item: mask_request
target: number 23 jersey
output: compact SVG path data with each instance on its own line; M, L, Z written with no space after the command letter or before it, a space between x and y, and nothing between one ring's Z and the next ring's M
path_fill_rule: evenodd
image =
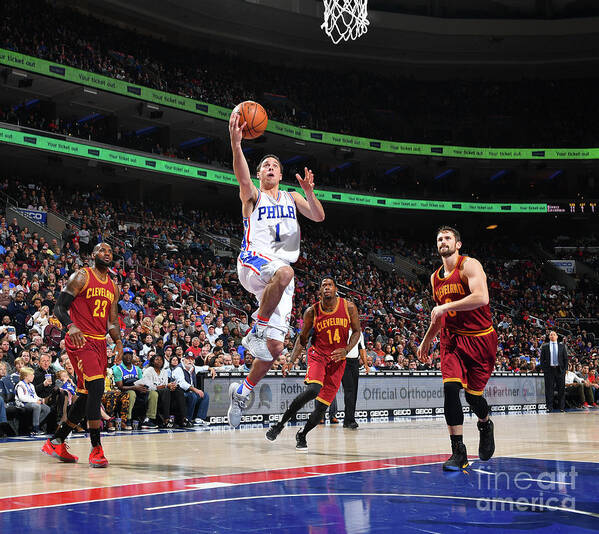
M91 268L84 268L87 278L85 285L73 301L70 307L69 312L71 319L80 330L86 335L90 337L105 338L107 331L107 326L111 305L116 297L115 292L115 285L108 275L104 281L97 276Z

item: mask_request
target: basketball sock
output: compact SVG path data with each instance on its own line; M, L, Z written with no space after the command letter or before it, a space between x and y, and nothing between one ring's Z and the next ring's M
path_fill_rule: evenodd
M454 451L456 447L459 443L463 443L463 435L450 435L450 436L452 451Z
M50 442L56 445L63 443L74 428L68 421L64 421L59 427Z
M256 328L256 332L260 334L264 332L268 326L269 318L266 318L259 315L257 315Z
M92 447L100 446L101 445L100 434L100 430L99 428L95 428L93 429L89 429L89 433Z
M242 384L240 384L239 389L238 387L237 393L245 397L247 397L255 387L255 384L253 384L246 378Z

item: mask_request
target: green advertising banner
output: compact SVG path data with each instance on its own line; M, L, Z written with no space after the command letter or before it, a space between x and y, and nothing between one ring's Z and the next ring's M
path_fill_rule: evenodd
M89 159L173 175L237 186L234 174L226 172L198 167L194 165L176 162L104 147L87 144L70 139L64 140L0 127L0 143L3 143L77 157ZM403 209L485 213L547 213L547 204L509 204L450 201L436 201L392 198L372 196L356 193L316 190L315 194L321 201L362 206ZM300 187L282 184L280 189L300 191ZM258 182L254 181L258 187Z
M425 156L440 156L454 158L505 160L562 160L599 159L599 148L569 149L551 148L483 148L405 143L365 138L302 128L270 120L266 131L303 141L395 154ZM172 94L119 80L0 48L0 64L30 72L63 80L73 83L165 106L222 120L229 120L231 109Z

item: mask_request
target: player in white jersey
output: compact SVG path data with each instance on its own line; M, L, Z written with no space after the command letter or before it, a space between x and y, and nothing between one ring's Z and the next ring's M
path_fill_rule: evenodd
M242 340L243 345L255 357L250 373L242 384L232 383L229 389L230 403L228 414L230 426L239 427L246 399L254 387L270 369L281 353L291 314L294 289L294 271L290 264L298 260L300 241L300 231L297 219L297 212L314 221L321 222L325 218L323 206L315 196L313 173L305 167L304 179L297 173L296 177L306 197L297 192L284 192L279 190L283 169L280 161L276 156L268 155L263 158L257 168L257 177L260 183L259 190L252 182L249 168L241 147L243 124L239 124L240 114L235 112L231 115L229 126L233 158L234 173L239 184L244 222L244 237L238 261L238 271L239 279L244 288L255 295L259 303L259 308L253 316L256 320L255 326Z

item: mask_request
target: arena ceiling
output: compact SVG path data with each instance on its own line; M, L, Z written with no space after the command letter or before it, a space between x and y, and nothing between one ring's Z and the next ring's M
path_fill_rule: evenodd
M367 34L355 42L334 46L320 28L322 20L322 4L315 0L226 0L198 2L194 0L63 0L59 2L116 24L154 35L166 41L198 49L225 50L229 53L263 58L265 62L293 62L299 65L314 63L325 64L332 68L370 70L401 69L406 76L422 79L473 78L481 77L503 79L527 77L549 78L594 76L599 65L599 17L553 18L547 13L573 12L574 6L593 6L585 0L503 0L487 3L491 12L500 10L523 14L521 19L495 17L487 18L467 18L466 13L480 3L472 0L371 0L373 6L387 11L370 10L370 28ZM428 10L426 15L417 11L424 6ZM456 14L462 18L451 18Z

